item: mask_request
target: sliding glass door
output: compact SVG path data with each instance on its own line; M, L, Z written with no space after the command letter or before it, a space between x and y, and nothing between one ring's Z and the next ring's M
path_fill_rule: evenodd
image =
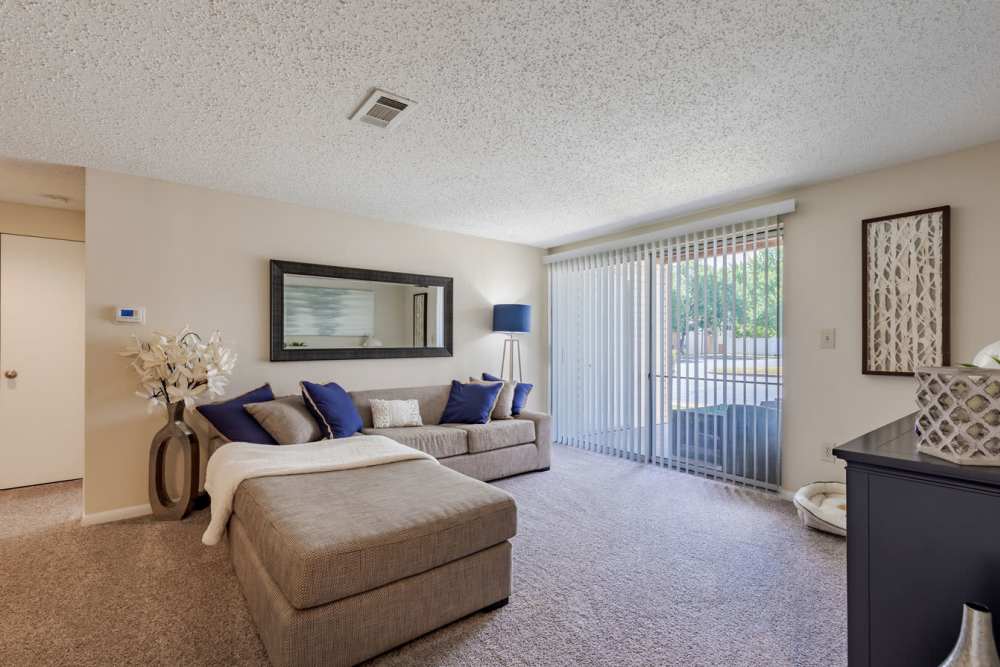
M780 486L782 359L782 226L777 219L769 218L564 260L550 265L552 392L557 442L772 490Z
M574 259L550 267L552 390L552 411L556 416L557 441L581 448L644 460L649 459L648 436L648 383L643 376L648 365L648 275L650 257L640 248L626 248Z

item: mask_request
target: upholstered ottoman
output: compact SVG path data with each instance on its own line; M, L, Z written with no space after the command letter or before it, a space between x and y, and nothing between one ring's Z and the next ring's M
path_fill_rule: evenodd
M516 506L508 493L428 460L414 460L349 470L249 479L241 484L235 497L229 532L232 560L263 642L274 665L352 665L479 610L503 605L510 594L510 539L516 533Z

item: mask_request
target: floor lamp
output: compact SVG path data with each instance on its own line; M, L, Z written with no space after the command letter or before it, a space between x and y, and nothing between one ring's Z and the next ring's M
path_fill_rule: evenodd
M509 334L504 341L500 371L500 377L514 382L514 372L515 354L517 358L518 381L523 381L523 376L520 343L514 334L530 332L530 319L531 309L530 305L512 304L496 304L493 308L493 331ZM510 353L509 376L505 376L505 368L507 364L508 348Z

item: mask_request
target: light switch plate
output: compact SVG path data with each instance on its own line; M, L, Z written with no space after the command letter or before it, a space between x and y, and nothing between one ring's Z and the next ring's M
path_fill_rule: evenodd
M832 329L823 329L820 333L820 349L836 349L836 329L830 328Z

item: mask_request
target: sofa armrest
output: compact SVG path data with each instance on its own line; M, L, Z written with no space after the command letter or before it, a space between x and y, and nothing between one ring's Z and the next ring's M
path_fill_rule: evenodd
M550 467L551 456L552 432L552 416L546 413L523 410L515 417L519 419L527 419L534 422L536 443L538 451L538 469L546 469Z

